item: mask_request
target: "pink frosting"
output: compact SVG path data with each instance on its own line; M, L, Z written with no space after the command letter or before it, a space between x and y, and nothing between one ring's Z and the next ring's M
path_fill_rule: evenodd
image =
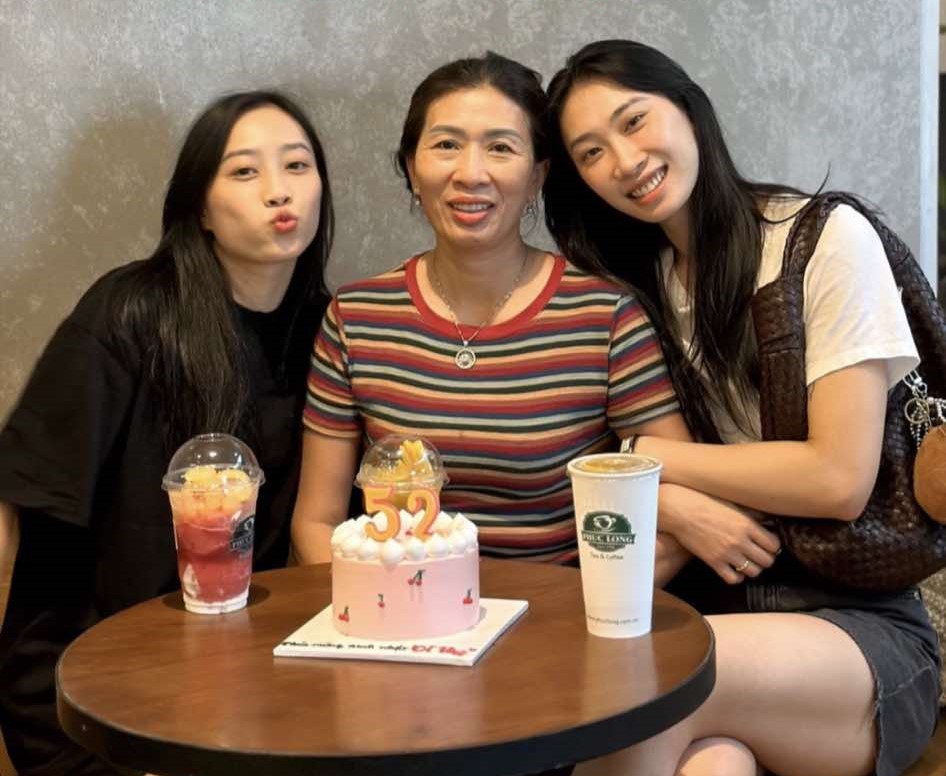
M335 554L332 563L332 591L334 623L337 630L346 635L381 640L421 639L447 635L470 628L478 622L480 614L479 600L478 549L475 543L462 553L413 561L406 559L395 565L384 565L379 559L365 560Z

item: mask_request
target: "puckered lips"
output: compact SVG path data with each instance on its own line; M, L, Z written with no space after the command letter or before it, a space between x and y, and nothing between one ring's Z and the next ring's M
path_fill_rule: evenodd
M298 225L298 218L295 214L288 210L284 209L279 211L271 220L274 230L281 234L289 233L295 230Z

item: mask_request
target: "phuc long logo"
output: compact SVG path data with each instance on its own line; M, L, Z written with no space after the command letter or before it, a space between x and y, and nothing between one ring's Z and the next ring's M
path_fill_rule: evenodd
M607 511L593 511L585 514L582 523L582 540L596 550L606 553L614 552L627 546L635 544L636 535L632 530L631 522L625 516L618 513Z

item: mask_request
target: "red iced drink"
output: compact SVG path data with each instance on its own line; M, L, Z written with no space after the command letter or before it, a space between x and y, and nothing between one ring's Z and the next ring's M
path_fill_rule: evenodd
M232 603L236 609L244 603L252 570L253 525L257 489L244 480L247 484L228 488L232 491L238 489L247 493L199 492L179 491L171 496L177 555L178 569L185 599L204 606L226 606Z
M235 468L232 462L228 465L203 463L173 470L165 477L164 486L168 490L171 503L178 568L185 605L189 611L204 613L222 613L242 608L246 603L252 566L254 522L257 493L262 476L253 460L253 467ZM221 435L203 435L214 438L219 447ZM248 448L234 439L250 456Z

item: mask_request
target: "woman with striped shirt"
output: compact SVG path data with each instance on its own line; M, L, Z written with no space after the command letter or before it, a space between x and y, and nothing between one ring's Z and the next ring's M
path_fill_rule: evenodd
M392 432L419 434L434 442L442 454L450 480L441 497L445 509L462 511L478 524L483 554L565 563L577 557L571 492L564 465L576 456L615 448L618 438L638 433L687 438L652 327L633 294L613 283L573 268L562 258L526 244L520 234L521 220L535 216L535 204L547 170L547 145L543 119L546 103L537 72L491 52L482 58L454 61L432 72L415 91L405 122L397 158L415 202L423 211L435 235L435 246L381 275L343 287L332 302L316 340L308 386L302 481L291 528L295 550L302 563L330 560L330 532L347 514L351 485L362 446ZM661 558L674 563L680 546L661 536Z

